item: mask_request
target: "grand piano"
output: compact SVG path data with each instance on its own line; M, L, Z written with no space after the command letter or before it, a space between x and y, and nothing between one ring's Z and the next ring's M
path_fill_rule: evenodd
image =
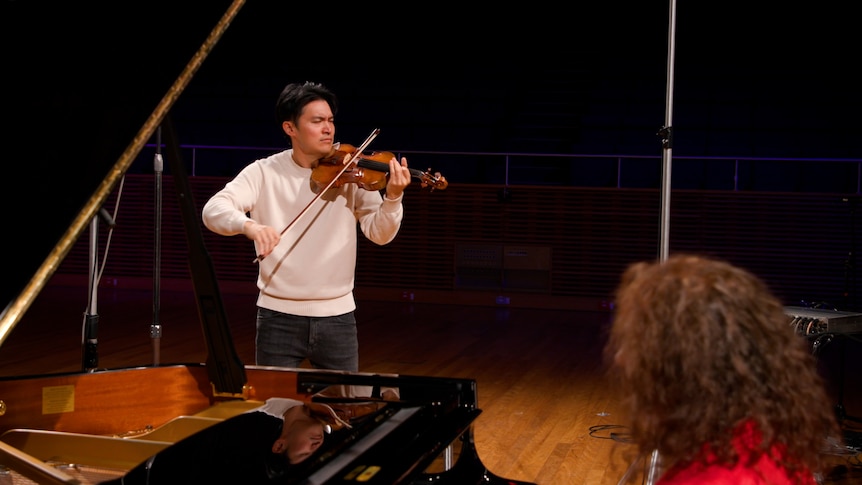
M476 382L470 379L359 373L266 367L243 364L237 357L221 303L217 280L202 240L197 215L188 197L187 177L170 111L245 7L243 1L213 1L195 10L160 0L92 6L74 3L4 2L2 8L3 61L8 83L4 107L11 129L4 132L6 180L27 189L24 201L20 191L3 191L7 209L52 204L47 214L19 213L21 248L4 278L0 345L5 341L75 243L102 214L102 205L142 148L158 134L176 189L188 235L190 272L208 354L206 363L153 364L134 368L100 369L92 363L96 356L84 323L81 372L0 377L0 483L91 484L158 484L183 482L179 478L151 477L141 473L152 462L164 463L172 456L177 477L192 469L213 463L190 458L189 443L205 443L214 431L277 396L337 407L373 403L375 412L352 419L352 426L333 431L315 453L289 471L262 479L234 479L230 483L336 484L341 483L396 484L526 484L496 476L482 464L474 445L472 425L479 413ZM396 389L397 399L381 397L381 389ZM230 470L222 469L221 477L231 476ZM368 391L344 393L345 389Z

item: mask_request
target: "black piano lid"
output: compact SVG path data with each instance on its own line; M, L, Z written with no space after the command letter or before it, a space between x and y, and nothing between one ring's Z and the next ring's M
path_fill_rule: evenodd
M108 175L214 29L232 5L228 0L195 3L195 8L167 0L140 2L44 2L29 1L4 1L0 7L0 39L5 89L2 107L5 120L3 135L3 206L7 212L6 246L11 264L4 267L2 294L4 317Z

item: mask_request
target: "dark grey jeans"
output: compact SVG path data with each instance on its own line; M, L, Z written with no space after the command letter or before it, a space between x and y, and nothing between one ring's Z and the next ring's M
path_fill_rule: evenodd
M353 312L331 317L307 317L282 313L259 307L257 311L256 332L256 364L264 366L297 367L307 358L313 368L352 371L358 371L358 340L355 316Z

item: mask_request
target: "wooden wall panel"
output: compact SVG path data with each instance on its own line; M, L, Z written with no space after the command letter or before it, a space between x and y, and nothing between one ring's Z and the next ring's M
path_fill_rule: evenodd
M492 295L516 296L522 288L486 288L475 291L457 284L457 247L465 245L496 245L550 248L550 282L546 291L529 290L528 306L608 308L620 272L632 261L659 257L660 191L653 189L632 189L519 186L452 184L445 190L429 191L416 185L409 186L405 198L405 220L398 238L382 248L360 238L356 283L358 292L377 297L453 301L497 304ZM669 251L706 253L734 261L761 276L788 304L797 305L801 301L826 302L844 311L859 308L855 256L858 252L857 195L805 193L676 190L671 195ZM129 174L126 178L101 284L152 281L154 257L154 176ZM246 238L217 236L201 228L220 283L245 285L252 290L256 275L253 246ZM161 278L188 280L187 245L171 176L163 177ZM85 233L59 268L58 274L87 276L89 233ZM196 176L190 181L198 213L204 201L227 181L226 177ZM100 252L104 252L107 229L100 229ZM105 208L113 212L115 193Z

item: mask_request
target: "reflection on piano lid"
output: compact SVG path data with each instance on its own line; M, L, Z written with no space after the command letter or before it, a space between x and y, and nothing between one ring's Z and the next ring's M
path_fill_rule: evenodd
M862 313L856 313L841 311L791 306L786 306L785 313L790 317L790 324L799 335L812 336L827 334L847 334L862 333Z

